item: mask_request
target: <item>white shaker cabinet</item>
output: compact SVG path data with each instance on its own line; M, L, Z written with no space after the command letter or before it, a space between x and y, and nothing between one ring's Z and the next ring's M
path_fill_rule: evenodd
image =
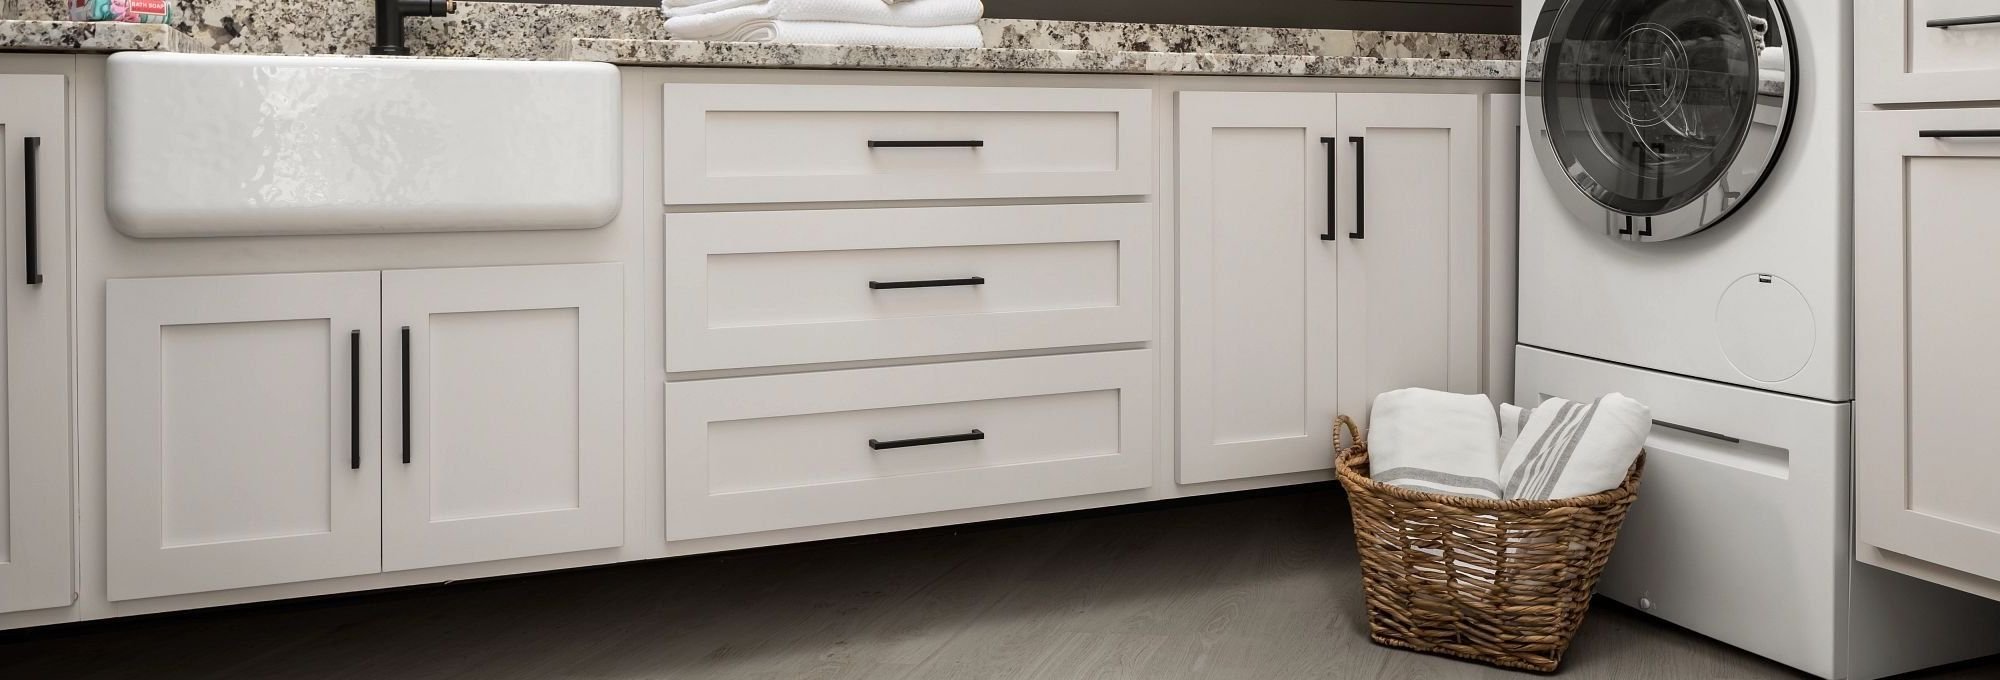
M107 399L108 597L117 600L247 587L619 546L623 539L623 265L603 264L110 280L107 291Z
M0 613L65 606L73 601L73 461L70 430L69 191L66 80L59 75L0 75L0 180L0 259L0 294L4 294L4 325L0 327L0 343L4 343L4 393L0 393L0 495Z
M1340 341L1338 350L1341 408L1365 425L1374 396L1394 389L1418 387L1474 394L1482 390L1483 245L1482 240L1483 163L1479 101L1474 94L1340 94L1338 154L1341 240L1338 245Z
M1333 417L1344 412L1365 419L1370 399L1380 391L1416 386L1472 392L1479 390L1482 250L1480 238L1481 165L1478 96L1446 95L1190 92L1180 94L1179 126L1180 334L1180 482L1184 484L1331 468L1334 446Z
M2000 474L2000 421L1991 416L1994 385L2000 385L2000 358L1992 343L2000 333L2000 278L1992 259L2000 249L2000 231L1994 228L1991 193L2000 183L2000 144L1989 137L2000 133L2000 109L1962 109L1930 111L1870 111L1856 114L1856 185L1873 189L1856 193L1855 238L1857 357L1855 420L1856 537L1862 560L1955 587L2000 598L2000 496L1993 491Z
M1863 104L1933 103L2000 99L2000 0L1900 0L1854 2L1854 54L1856 99Z
M389 271L383 273L384 387L385 438L383 568L388 571L614 547L623 539L622 267L617 264Z
M1178 479L1184 484L1330 468L1338 393L1337 242L1330 239L1328 145L1336 133L1336 95L1317 93L1252 93L1184 92L1179 97L1180 448Z
M338 577L380 571L378 308L380 273L368 272L109 280L106 341L108 555L109 599L119 600Z

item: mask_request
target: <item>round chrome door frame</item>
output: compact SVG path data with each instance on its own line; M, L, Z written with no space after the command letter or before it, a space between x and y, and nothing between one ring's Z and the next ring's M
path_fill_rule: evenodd
M1782 84L1766 76L1753 58L1750 67L1759 71L1756 98L1746 115L1753 118L1742 134L1748 136L1767 100L1777 98L1776 133L1767 145L1741 145L1724 170L1697 194L1655 214L1621 212L1597 200L1589 187L1597 187L1596 180L1580 168L1565 167L1550 130L1543 78L1553 72L1548 63L1551 36L1560 19L1581 5L1619 0L1547 0L1525 48L1523 86L1525 109L1524 121L1546 180L1565 207L1588 224L1601 225L1608 237L1635 242L1656 242L1689 236L1721 223L1748 202L1773 172L1787 142L1797 103L1801 67L1796 35L1782 0L1768 0L1770 17L1764 19L1767 34L1777 34L1787 62ZM1732 186L1731 178L1754 177L1746 186Z

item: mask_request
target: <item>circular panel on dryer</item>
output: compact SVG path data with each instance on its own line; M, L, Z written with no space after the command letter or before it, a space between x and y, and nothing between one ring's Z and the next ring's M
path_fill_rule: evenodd
M1749 198L1765 178L1784 143L1796 87L1795 47L1779 0L1552 0L1536 26L1528 51L1529 121L1546 174L1570 209L1619 239L1656 241L1688 236L1721 221Z
M1798 374L1808 363L1815 349L1816 334L1813 310L1803 294L1789 282L1772 275L1748 275L1733 283L1723 294L1717 309L1717 330L1721 347L1726 358L1744 376L1765 383L1783 382Z

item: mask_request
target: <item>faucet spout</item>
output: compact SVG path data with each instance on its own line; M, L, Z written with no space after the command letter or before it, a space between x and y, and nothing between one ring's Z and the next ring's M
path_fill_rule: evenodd
M375 0L376 40L369 50L372 55L408 55L409 51L405 43L404 30L404 19L411 16L441 17L454 13L456 9L456 0Z

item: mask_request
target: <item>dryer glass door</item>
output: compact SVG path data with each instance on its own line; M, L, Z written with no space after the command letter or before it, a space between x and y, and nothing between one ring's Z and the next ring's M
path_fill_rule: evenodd
M1769 0L1569 0L1536 31L1539 89L1546 160L1601 216L1605 210L1636 226L1618 232L1639 240L1659 240L1692 234L1720 220L1747 196L1775 158L1782 134L1772 135L1772 106L1788 114L1789 50L1783 44L1783 18ZM1767 77L1760 69L1760 59L1777 62L1778 73ZM1759 97L1766 80L1776 81L1775 97Z

